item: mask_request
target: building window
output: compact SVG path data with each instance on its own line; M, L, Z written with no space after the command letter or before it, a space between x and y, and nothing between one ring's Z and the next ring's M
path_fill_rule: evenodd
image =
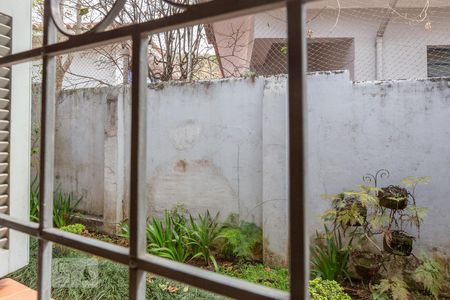
M307 38L308 72L332 71L343 70L348 70L352 79L354 72L354 62L355 54L353 38ZM288 73L287 58L287 40L280 38L257 38L254 42L250 66L250 69L257 74L266 76L284 74Z
M308 64L307 71L309 72L349 70L351 78L353 78L354 68L354 59L355 57L354 42L353 38L308 38Z
M428 46L427 51L427 71L428 77L450 77L450 46Z

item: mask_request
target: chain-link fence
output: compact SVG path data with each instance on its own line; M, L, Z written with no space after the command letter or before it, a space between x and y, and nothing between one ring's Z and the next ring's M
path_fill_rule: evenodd
M324 71L348 70L352 80L358 81L420 78L450 76L450 35L447 28L450 23L450 2L445 0L383 0L369 1L347 0L315 1L307 5L308 68L309 72ZM286 10L281 9L211 24L204 24L151 36L149 44L149 82L205 80L230 77L286 74L288 49L286 31ZM130 82L130 44L123 43L77 53L73 55L59 58L58 66L62 89L124 84ZM35 65L35 73L41 73L40 67Z

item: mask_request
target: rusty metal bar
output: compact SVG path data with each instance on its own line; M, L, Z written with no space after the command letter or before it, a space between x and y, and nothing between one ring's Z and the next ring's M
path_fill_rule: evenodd
M56 90L55 92L56 70L56 63L55 58L44 54L43 59L43 69L41 123L40 165L39 216L39 232L53 227L53 200L54 158L54 138ZM51 297L51 276L52 254L52 243L44 239L39 239L38 258L38 300L49 300ZM56 27L52 21L49 3L47 0L45 4L44 19L44 45L48 45L56 42Z
M67 232L65 232L55 228L49 228L42 231L39 236L40 238L68 247L108 259L112 261L126 265L129 265L129 252L127 248L105 242L91 238L86 237Z
M39 225L36 223L24 221L10 216L6 214L0 214L0 226L8 227L8 228L22 232L30 235L37 236L38 234Z
M254 299L289 299L289 294L281 291L222 275L208 271L192 266L172 261L151 255L146 255L146 257L138 260L138 267L153 273L175 280L206 290L219 294L237 299L253 300ZM299 298L291 298L294 299L301 299Z
M146 34L157 33L181 28L200 23L211 23L220 21L225 19L282 7L285 5L286 0L217 0L199 4L181 13L175 15L138 24L130 25L115 29L102 32L94 33L71 37L68 41L61 42L14 54L0 58L0 66L6 66L33 60L40 59L44 53L50 56L54 56L122 41L128 39L135 33Z
M290 263L290 277L291 299L308 299L308 282L309 274L307 261L308 253L308 247L305 197L306 193L305 186L306 170L305 166L306 140L306 128L305 115L307 111L306 104L305 82L306 72L306 58L305 17L304 7L300 1L292 1L287 3L288 25L288 69L289 73L288 84L288 90L289 96L288 100L289 162L289 219Z
M130 184L130 257L131 261L135 260L144 256L147 252L146 237L146 223L147 217L146 192L146 175L147 115L147 85L148 63L148 36L143 37L138 33L133 34L132 67L132 79L131 88L132 92L131 107L131 161ZM131 263L129 271L129 298L133 300L145 300L146 290L146 274L143 270L139 269L135 263Z
M44 46L40 48L19 53L0 58L0 65L11 65L43 57L44 67L42 113L41 153L40 220L39 226L0 214L0 224L22 232L37 236L39 240L39 266L38 285L39 299L49 299L51 295L51 258L52 242L83 251L130 266L130 299L145 299L145 271L153 273L216 293L240 299L288 299L289 294L193 267L146 254L145 249L145 224L146 216L144 188L145 169L140 163L145 161L146 117L146 53L147 39L142 37L147 34L165 31L200 23L210 23L238 16L281 7L287 5L288 18L289 60L289 202L290 211L289 222L290 243L291 299L308 299L307 282L308 277L306 221L305 210L305 111L305 59L306 47L304 29L304 13L301 0L217 0L189 7L185 12L165 18L103 32L95 32L69 38L66 42L56 43L56 28L50 17L50 0L46 0ZM55 55L61 54L124 40L133 37L132 133L130 222L131 234L129 251L125 248L68 233L52 228L52 211L55 99Z

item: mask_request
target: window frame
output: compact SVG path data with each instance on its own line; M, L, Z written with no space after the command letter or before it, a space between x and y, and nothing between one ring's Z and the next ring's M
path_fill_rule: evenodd
M308 299L307 283L309 276L307 258L308 243L305 218L305 105L306 43L304 30L305 26L304 1L298 0L215 0L187 7L182 13L160 19L104 31L104 26L114 18L114 14L125 1L118 0L103 24L84 34L69 37L67 41L57 42L56 38L57 32L63 33L58 20L57 0L45 0L44 29L44 46L0 58L0 66L9 66L37 59L43 59L42 105L41 116L40 216L39 224L26 221L4 214L0 214L0 225L37 237L39 241L38 274L38 299L45 300L51 299L51 279L52 243L63 245L129 266L129 299L145 299L146 271L225 296L241 299ZM145 217L145 164L146 126L146 108L147 40L149 34L183 27L198 23L210 23L287 6L288 32L288 42L289 96L287 100L289 111L288 143L289 171L289 202L290 294L151 255L146 252ZM132 72L138 80L132 82L131 137L130 212L130 247L126 248L52 228L54 152L56 56L131 38L133 43Z

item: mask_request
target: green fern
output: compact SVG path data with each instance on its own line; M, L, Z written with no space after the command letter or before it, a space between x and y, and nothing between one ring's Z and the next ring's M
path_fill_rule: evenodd
M379 284L374 286L373 289L372 300L387 300L392 298L394 300L409 300L409 292L407 288L407 285L402 278L397 276L398 277L393 277L389 279L385 279L381 280Z
M441 265L435 260L431 258L424 253L421 255L422 263L416 270L413 277L418 283L422 284L425 289L431 294L432 294L435 299L439 299L439 293L442 286L444 282L443 269Z
M232 218L233 220L226 223L222 228L219 237L221 242L220 247L221 252L227 259L234 258L240 261L249 261L261 259L262 245L262 229L253 223L243 222L239 222Z

